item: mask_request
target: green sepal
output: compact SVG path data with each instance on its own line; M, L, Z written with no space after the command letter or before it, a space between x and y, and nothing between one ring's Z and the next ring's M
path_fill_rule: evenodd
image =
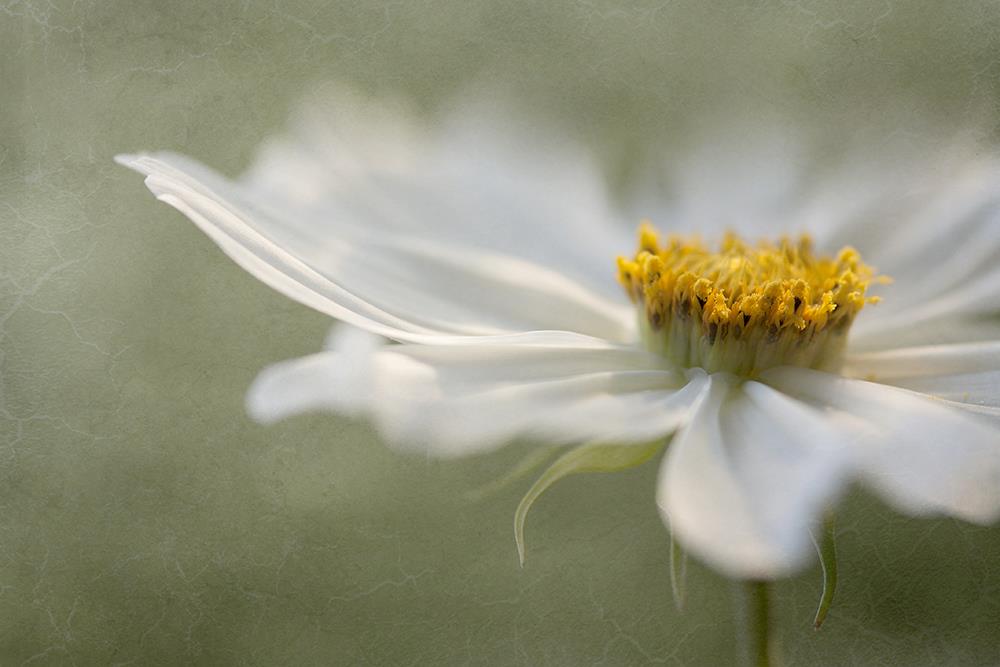
M585 443L563 454L540 476L521 500L516 510L514 520L515 538L520 562L523 567L525 557L524 524L528 512L532 505L548 488L561 479L572 474L594 472L614 472L638 466L646 462L661 450L664 445L663 441L636 445L621 445L601 443Z
M820 629L831 607L836 590L838 576L836 546L835 541L835 524L833 514L829 513L825 518L822 527L822 532L818 540L814 536L813 541L819 556L823 574L823 589L814 620L814 629Z
M478 488L467 492L466 496L473 501L479 501L502 490L511 484L519 480L540 467L552 458L560 451L560 447L549 446L535 448L523 458L509 471L497 479L487 483Z

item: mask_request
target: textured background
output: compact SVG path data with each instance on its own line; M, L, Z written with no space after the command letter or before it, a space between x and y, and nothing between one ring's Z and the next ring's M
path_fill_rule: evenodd
M463 494L496 476L517 452L457 464L413 460L386 450L364 424L316 416L262 429L243 415L243 391L263 364L315 350L328 327L323 318L271 292L240 271L173 210L153 202L137 177L110 162L119 151L172 147L233 174L243 168L260 138L277 130L294 102L315 81L334 79L373 93L410 95L429 114L454 92L481 81L505 88L534 114L559 123L604 154L613 183L627 185L648 155L702 136L720 123L780 115L811 126L822 141L876 144L890 136L934 148L971 124L984 151L995 136L1000 75L1000 6L979 2L732 3L646 2L615 9L596 2L120 2L4 0L0 13L0 664L727 664L735 657L730 585L698 566L691 568L689 608L681 615L670 604L666 538L652 501L655 465L619 475L578 477L561 483L538 504L529 523L529 566L518 569L510 525L520 486L473 504ZM1000 664L1000 532L947 521L908 521L858 494L844 506L841 523L842 589L826 628L815 634L809 626L821 579L817 568L777 587L775 602L787 664Z

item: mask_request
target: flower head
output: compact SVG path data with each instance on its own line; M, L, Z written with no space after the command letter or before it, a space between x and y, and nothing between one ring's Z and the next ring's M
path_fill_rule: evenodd
M809 236L750 245L728 232L715 252L699 241L673 237L661 247L655 231L647 223L640 230L639 248L633 260L618 257L618 278L639 310L639 327L647 346L665 355L680 367L699 367L711 372L723 370L755 378L765 369L786 364L838 371L848 331L857 313L868 303L879 299L864 296L874 274L853 248L845 247L834 257L815 256Z
M860 481L902 511L913 515L946 514L986 524L1000 515L1000 325L990 315L1000 309L1000 232L993 163L969 163L940 181L895 188L878 179L835 188L796 207L739 207L740 217L662 215L657 224L675 234L661 240L649 225L641 229L638 250L631 253L627 218L608 202L599 173L579 151L533 138L524 144L464 121L435 134L379 107L343 105L300 121L297 137L268 145L247 175L232 181L188 159L168 153L121 156L120 162L146 175L146 185L158 198L180 210L247 271L292 299L397 344L382 345L357 334L339 335L327 350L266 369L249 392L251 414L265 422L314 408L370 414L390 443L443 456L479 453L520 437L552 446L573 446L543 476L525 502L567 472L619 469L648 459L667 443L655 499L674 536L690 551L732 577L779 577L805 564L812 552L809 529L850 482ZM887 288L867 260L897 281Z

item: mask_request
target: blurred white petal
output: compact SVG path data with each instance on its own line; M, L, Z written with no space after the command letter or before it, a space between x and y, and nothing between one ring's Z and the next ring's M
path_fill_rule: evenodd
M267 422L293 414L320 409L353 412L362 409L370 412L387 439L401 447L443 455L458 455L491 449L519 436L557 445L594 440L613 442L644 442L667 435L685 418L690 401L705 378L697 375L689 382L677 371L656 369L663 362L651 361L649 353L631 347L608 347L490 344L484 339L471 339L465 346L433 346L399 345L380 348L365 361L367 376L363 381L351 381L358 360L333 350L266 368L252 388L247 401L252 415Z
M814 556L809 529L843 485L845 456L835 437L814 411L757 382L740 383L729 375L712 375L710 392L699 402L689 423L675 435L663 462L657 498L665 520L686 548L716 568L735 578L770 578L791 573Z
M888 311L907 309L919 301L927 301L958 287L970 278L981 274L983 268L991 269L1000 252L1000 193L996 190L1000 179L1000 165L997 161L973 158L951 165L951 172L929 181L925 179L911 183L905 197L898 197L899 211L883 211L890 218L880 224L870 224L881 232L877 245L867 254L880 270L896 278L896 290L887 290L894 297L886 303ZM843 243L853 243L846 233L837 240ZM925 270L933 265L934 271Z
M799 220L791 221L794 228L789 228L787 214L801 190L803 164L806 158L801 140L786 128L735 125L720 128L717 134L680 160L673 160L651 174L655 181L646 185L631 208L637 216L650 218L659 228L686 234L695 233L717 238L729 229L749 238L772 236L778 228L785 233L816 231L800 227Z
M870 248L863 248L868 259L883 273L894 278L893 284L876 290L885 298L877 307L865 312L852 329L852 345L858 349L876 349L896 346L995 338L1000 334L1000 322L993 324L981 320L1000 313L1000 194L996 191L1000 177L1000 161L979 158L959 161L951 166L951 172L931 181L915 181L904 196L895 197L899 205L895 211L883 205L880 218L868 220ZM838 237L840 243L855 243L851 239L860 229L845 225Z
M349 415L361 414L371 402L375 390L373 361L378 350L384 346L386 339L358 328L342 325L332 331L326 342L327 352L269 367L260 374L248 393L246 401L248 413L259 422L270 423L290 415L325 409L331 409ZM339 363L332 365L324 362L325 355L335 355Z
M779 390L804 399L830 411L829 422L838 424L843 433L842 446L849 448L859 475L901 511L916 515L948 514L979 523L989 523L1000 517L1000 439L998 431L978 416L917 393L884 385L850 379L802 368L783 367L766 371L762 379Z
M501 253L554 269L606 300L627 303L613 279L613 257L632 250L635 220L625 219L610 203L605 179L592 154L548 127L536 128L474 101L460 103L448 117L434 124L418 122L403 103L381 100L377 104L338 88L318 95L294 117L288 135L267 142L241 183L249 190L266 193L292 214L280 222L319 241L351 234L352 228L418 238Z

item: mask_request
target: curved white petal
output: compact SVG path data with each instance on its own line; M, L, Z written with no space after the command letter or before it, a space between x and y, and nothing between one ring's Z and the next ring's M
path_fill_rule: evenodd
M630 347L585 345L484 344L482 337L469 344L445 346L397 345L383 347L361 361L334 350L273 366L261 373L248 394L248 409L255 418L266 422L311 409L371 413L386 439L398 446L445 456L468 454L494 448L516 438L529 438L548 443L565 444L596 440L608 442L643 442L669 435L686 417L692 401L706 380L696 372L689 381L674 371L663 368L647 353ZM363 378L344 369L356 367L363 363Z
M279 291L325 313L394 338L413 340L412 334L442 333L479 334L540 329L566 329L621 340L630 338L632 328L629 308L594 295L565 277L524 260L402 237L391 238L348 227L315 239L280 222L292 212L282 212L252 189L237 185L183 157L163 154L156 156L120 156L120 162L147 175L146 184L153 193L188 216L244 268Z
M808 408L757 382L740 385L736 379L717 373L711 377L711 388L686 426L675 435L662 465L658 491L658 504L675 535L686 548L731 577L751 579L772 578L788 574L806 563L814 554L809 529L843 484L845 455L822 420Z
M859 476L900 510L917 515L944 513L979 523L993 522L1000 516L1000 429L981 417L926 396L899 388L846 378L807 369L786 367L766 371L761 378L779 390L828 410L828 422L842 431L842 445L850 450Z

